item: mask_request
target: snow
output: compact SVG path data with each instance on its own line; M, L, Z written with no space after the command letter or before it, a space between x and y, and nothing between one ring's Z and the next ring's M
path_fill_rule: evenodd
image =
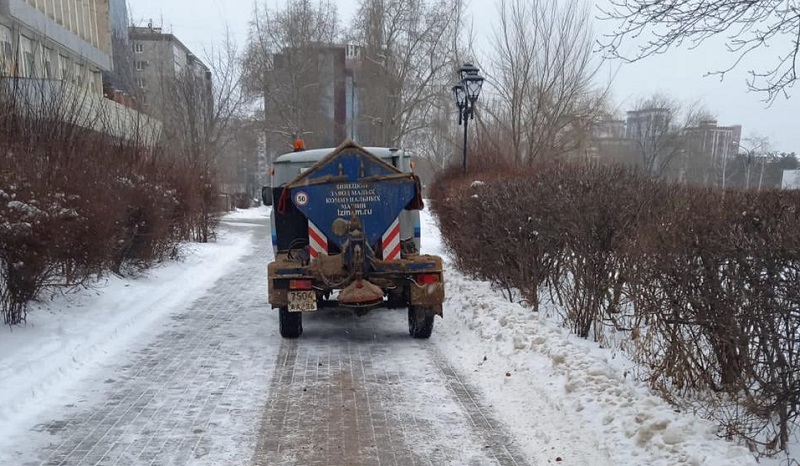
M572 335L552 317L560 314L544 306L539 314L517 303L511 303L487 283L470 279L455 270L442 245L434 218L423 213L423 252L445 256L446 268L446 299L443 320L437 323L434 340L464 373L472 374L483 393L518 439L524 439L522 447L529 457L543 464L561 458L560 464L625 465L642 464L667 466L676 464L732 466L758 464L747 449L717 437L716 425L690 413L679 412L640 382L633 380L629 375L636 367L624 356Z
M200 296L216 281L227 273L252 247L249 235L243 232L229 231L222 234L216 243L187 245L185 260L151 270L146 275L133 279L125 279L114 276L104 279L90 289L67 295L54 296L49 302L33 303L24 326L0 328L0 415L0 452L4 451L3 442L22 426L32 425L38 415L59 404L61 395L76 383L120 354L144 332L172 313L183 304ZM264 215L259 209L254 215Z
M18 210L26 214L27 216L32 217L39 216L45 214L41 210L29 204L24 203L20 201L11 201L6 205L10 209Z
M433 337L428 342L475 386L534 464L593 465L757 465L748 450L718 437L716 425L688 412L679 412L631 375L639 371L625 355L573 336L559 324L553 304L544 304L540 313L505 299L487 283L466 277L455 269L442 244L434 219L423 211L423 252L442 255L446 264L446 299L443 319L437 319ZM227 274L254 247L248 232L231 228L221 231L217 243L190 246L185 259L150 271L135 279L109 277L92 289L58 297L33 305L26 326L0 329L0 451L0 464L5 450L48 410L68 402L65 394L82 380L99 372L146 333L153 331L183 304L204 295L215 281ZM266 215L264 207L229 213L225 221L249 223ZM459 413L434 411L429 416L434 423L441 413L443 429L447 419ZM447 396L441 387L428 387L432 400ZM233 431L240 425L233 420L218 420ZM785 458L760 462L767 465L787 464ZM466 432L453 432L456 438L466 439Z

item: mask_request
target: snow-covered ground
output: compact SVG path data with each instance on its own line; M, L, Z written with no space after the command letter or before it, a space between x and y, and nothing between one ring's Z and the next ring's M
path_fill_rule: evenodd
M445 319L437 319L433 337L427 343L480 392L524 452L536 464L595 465L756 465L748 450L717 438L715 425L689 413L678 412L629 375L631 363L621 355L575 337L545 315L506 300L485 282L475 281L447 267ZM265 218L265 208L243 210L227 216L217 243L189 246L185 261L164 265L136 279L111 278L99 283L95 289L34 304L26 326L0 330L0 464L9 464L3 458L48 411L68 404L70 390L107 368L109 361L127 353L138 342L155 337L170 316L208 292L212 285L235 268L239 260L253 250L253 235L229 226ZM423 251L445 256L435 220L423 211ZM264 369L257 374L235 374L240 378L259 377L259 384L270 375ZM223 421L222 430L242 428L244 422ZM240 444L230 443L229 448L243 448ZM777 460L760 464L782 464ZM230 452L230 458L243 456Z
M128 353L127 349L145 334L152 334L160 329L160 324L169 316L204 294L220 278L230 272L240 258L252 250L251 234L223 228L216 243L185 245L183 260L166 264L148 271L136 278L107 277L96 283L92 288L67 295L52 296L49 300L31 304L26 325L10 328L0 326L0 443L0 465L11 464L2 459L23 436L23 432L39 421L43 414L71 402L65 396L78 382L103 370L109 363ZM265 209L254 209L229 215L230 220L266 215Z
M526 454L545 463L559 457L566 464L619 465L714 465L725 466L758 464L748 450L718 437L716 425L692 414L676 410L642 383L632 379L633 363L622 354L577 337L561 326L556 318L557 312L548 312L545 305L540 313L506 299L487 283L469 278L447 266L445 319L438 324L436 341L465 373L471 373L487 398L519 439L525 439ZM450 263L442 244L435 218L423 214L423 252L441 255ZM787 464L784 457L760 461L762 465Z

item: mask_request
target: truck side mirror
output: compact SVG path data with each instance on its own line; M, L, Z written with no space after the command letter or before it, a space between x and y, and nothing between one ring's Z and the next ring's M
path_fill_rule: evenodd
M263 186L261 190L262 201L265 206L271 206L273 201L272 196L272 191L270 187L268 186Z

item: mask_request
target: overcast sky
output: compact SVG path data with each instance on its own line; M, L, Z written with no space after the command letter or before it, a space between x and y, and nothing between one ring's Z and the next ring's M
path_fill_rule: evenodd
M707 72L726 68L735 57L725 52L721 43L707 45L695 50L676 50L632 64L610 63L603 74L604 85L613 74L611 85L614 102L621 112L629 109L637 99L661 92L687 103L698 101L717 117L719 125L742 124L744 137L764 136L769 138L771 147L776 150L800 153L800 85L794 88L794 96L788 100L780 97L768 109L762 101L765 96L747 91L745 81L747 70L758 65L758 58L744 63L721 82L717 76L703 77ZM174 34L196 54L202 57L205 51L223 40L226 25L239 45L245 43L254 3L250 0L129 0L131 20L139 24L146 24L149 19ZM469 12L474 23L478 42L478 61L491 51L490 39L497 16L495 2L490 0L471 0ZM349 22L355 12L357 0L340 0L336 2L342 22ZM600 34L611 32L613 25L606 22L594 21L595 33ZM775 49L766 49L760 52L766 65L772 64L770 53L776 53ZM283 0L267 0L266 5L273 7L283 4Z

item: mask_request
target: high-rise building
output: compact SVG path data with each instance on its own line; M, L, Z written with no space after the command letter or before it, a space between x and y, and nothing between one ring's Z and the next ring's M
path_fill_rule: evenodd
M671 111L666 108L647 108L638 110L628 111L625 126L625 138L635 140L651 137L652 134L663 133L668 131L671 124Z
M209 68L173 34L163 32L161 28L150 24L145 27L130 27L128 35L133 51L133 72L135 91L145 111L159 119L166 120L179 99L184 99L180 94L186 91L186 86L191 86L195 92L193 98L203 105L211 105L212 95L212 74Z
M319 44L296 49L286 49L271 56L272 65L267 77L270 89L264 89L264 105L273 123L292 133L300 131L308 147L335 147L347 137L355 134L355 128L348 127L348 118L352 117L356 108L354 77L348 66L353 66L347 57L348 46L333 44Z
M738 125L726 126L717 126L716 120L706 120L693 127L689 127L684 130L685 146L685 177L687 181L708 184L728 185L722 180L728 178L731 174L730 166L737 154L741 136L742 127Z

